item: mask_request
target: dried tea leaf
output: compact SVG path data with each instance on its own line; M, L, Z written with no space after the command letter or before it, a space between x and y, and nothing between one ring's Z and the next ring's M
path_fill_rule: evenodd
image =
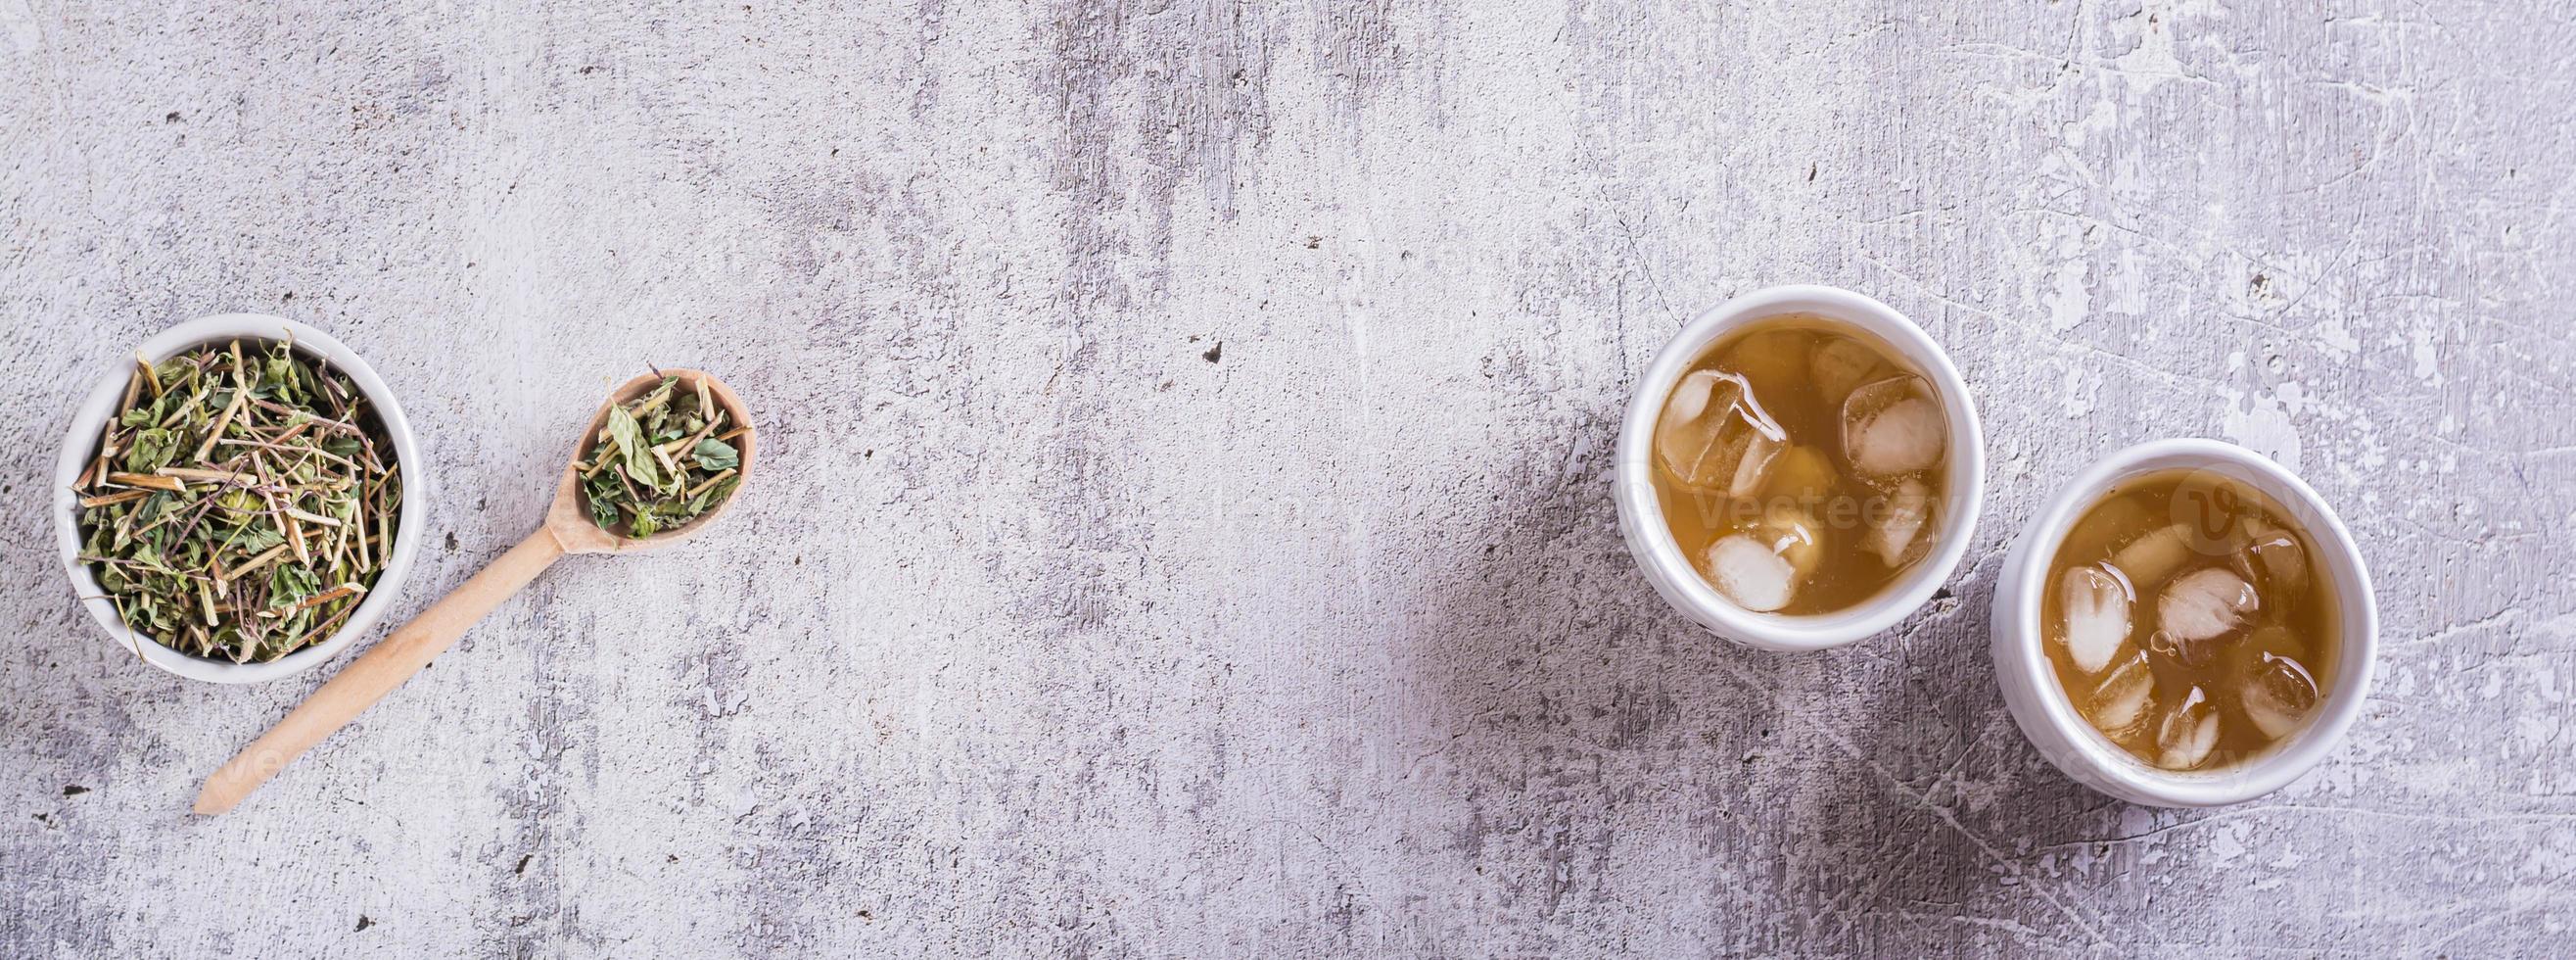
M700 383L681 390L678 377L666 377L654 389L637 398L611 407L602 431L577 467L585 474L581 487L586 511L597 526L621 536L638 539L683 526L725 502L740 481L741 451L726 439L740 429Z
M648 486L659 487L660 482L657 468L646 447L642 429L632 414L625 407L612 407L608 415L608 430L616 444L622 467L629 478Z
M169 464L178 447L178 435L169 430L156 428L139 430L132 437L123 461L127 472L149 475Z
M698 465L702 470L719 471L739 468L739 453L730 445L722 441L707 439L699 442L695 449L695 457Z
M592 476L586 483L586 505L595 524L605 529L613 529L621 518L617 504L619 497L618 478L608 473L600 473Z
M138 364L125 401L102 440L100 485L82 488L81 556L132 630L184 654L241 662L275 659L329 636L372 588L395 537L402 493L399 469L369 403L346 377L280 341L244 340L204 345L149 366Z

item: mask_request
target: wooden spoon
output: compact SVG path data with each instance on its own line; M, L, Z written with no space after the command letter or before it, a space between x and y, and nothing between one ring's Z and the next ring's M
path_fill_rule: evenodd
M207 780L192 809L198 814L226 813L300 755L362 713L449 648L474 624L565 554L612 553L651 549L684 541L710 525L741 494L740 484L726 500L681 527L634 540L600 529L588 515L578 491L580 477L570 461L562 472L542 527L334 676L273 728L234 757ZM610 406L632 400L658 386L665 374L681 378L683 390L702 383L735 424L751 425L747 410L737 395L714 377L694 370L671 370L635 378L620 387L594 416L576 448L573 462L588 452L604 427ZM732 441L739 452L739 476L747 481L754 461L756 432L746 431Z

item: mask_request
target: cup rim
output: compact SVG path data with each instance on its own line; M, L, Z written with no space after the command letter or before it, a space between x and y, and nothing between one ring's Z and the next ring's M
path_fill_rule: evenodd
M1874 298L1841 288L1804 284L1768 287L1740 295L1700 312L1667 342L1634 385L1619 434L1614 486L1624 538L1642 573L1670 605L1704 628L1740 645L1779 651L1820 650L1848 644L1887 630L1927 604L1964 558L1982 511L1986 450L1973 398L1945 350L1908 317ZM1811 313L1854 326L1878 340L1930 379L1942 401L1950 436L1940 540L1929 555L1877 594L1847 609L1822 614L1786 615L1747 611L1722 596L1699 575L1667 528L1652 480L1651 446L1654 424L1673 385L1711 342L1750 322L1793 313Z
M420 469L416 438L395 396L372 367L340 341L307 324L270 315L231 313L202 316L177 323L145 339L132 353L114 361L75 409L54 471L51 498L59 560L76 595L111 643L172 674L215 683L249 683L295 675L333 658L370 629L390 609L417 556L430 492ZM136 354L155 364L185 349L209 342L235 338L291 341L299 351L320 357L347 376L373 406L406 476L398 529L389 562L364 600L331 636L272 661L237 663L185 654L137 633L125 624L90 570L77 559L81 544L75 484L97 445L100 432L122 397Z
M2156 439L2102 457L2063 486L2033 516L2010 555L1991 619L1993 662L2017 725L2050 762L2078 781L2125 800L2167 807L2207 807L2241 802L2279 789L2314 767L2339 746L2360 714L2376 669L2377 605L2364 558L2340 517L2311 487L2277 462L2235 444L2209 439ZM2335 581L2339 603L2338 670L2330 691L2321 697L2319 714L2287 740L2246 761L2211 771L2167 771L2145 764L2097 733L2063 694L2047 660L2040 616L2047 568L2079 514L2115 482L2172 469L2207 469L2256 487L2293 515L2318 553L2319 566Z

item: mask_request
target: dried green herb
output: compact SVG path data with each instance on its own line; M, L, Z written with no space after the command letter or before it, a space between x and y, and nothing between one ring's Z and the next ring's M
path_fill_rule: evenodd
M586 457L573 465L582 476L582 489L587 510L598 527L624 537L641 538L680 527L726 501L740 481L740 453L731 442L750 431L714 402L704 381L683 385L679 378L666 376L656 388L631 401L612 406Z
M403 492L400 468L367 400L347 377L280 341L238 340L198 347L155 364L141 361L92 461L78 481L82 553L124 622L135 632L182 653L241 662L273 660L327 637L355 610L389 561Z

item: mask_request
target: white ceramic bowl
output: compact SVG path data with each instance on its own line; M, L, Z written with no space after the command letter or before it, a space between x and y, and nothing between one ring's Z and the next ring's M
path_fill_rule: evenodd
M420 473L415 437L392 393L368 364L338 341L309 326L278 317L248 314L204 316L178 324L144 341L135 352L155 363L202 343L239 338L290 339L300 352L321 357L349 378L374 407L403 472L404 492L391 559L361 604L330 637L272 661L239 664L187 655L132 632L123 622L89 568L77 559L82 540L78 526L78 496L73 488L96 449L108 418L114 415L135 367L132 353L114 359L74 415L55 471L52 500L60 559L77 595L117 648L138 653L151 664L184 677L222 683L244 683L289 676L329 660L366 632L391 606L414 561L426 519L427 485Z
M1991 617L1992 655L2003 696L2019 727L2047 759L2077 781L2119 799L2160 807L2207 807L2240 802L2272 791L2301 776L2335 748L2359 714L2374 672L2377 623L2375 599L2363 559L2341 520L2310 487L2273 461L2235 445L2204 439L2171 439L2136 445L2103 458L2067 484L2034 516L2009 553L1995 596ZM2043 648L2042 599L2049 564L2073 522L2113 484L2144 474L2173 469L2205 470L2248 484L2280 504L2303 529L2340 602L2337 675L2307 727L2253 758L2217 770L2180 772L2162 770L2138 760L2096 732L2064 696Z
M1796 652L1834 647L1884 631L1924 605L1955 568L1970 543L1982 504L1985 457L1981 428L1968 390L1944 351L1904 315L1868 296L1830 287L1799 285L1767 288L1736 297L1695 317L1661 350L1636 384L1620 431L1614 485L1623 535L1643 574L1667 602L1695 622L1726 639L1757 648ZM1791 313L1814 314L1852 325L1879 342L1928 378L1943 402L1950 440L1946 469L1946 497L1938 514L1938 541L1930 554L1873 597L1853 607L1828 614L1786 615L1748 611L1726 599L1702 578L1671 535L1653 484L1652 436L1663 406L1675 383L1710 344L1750 322Z

